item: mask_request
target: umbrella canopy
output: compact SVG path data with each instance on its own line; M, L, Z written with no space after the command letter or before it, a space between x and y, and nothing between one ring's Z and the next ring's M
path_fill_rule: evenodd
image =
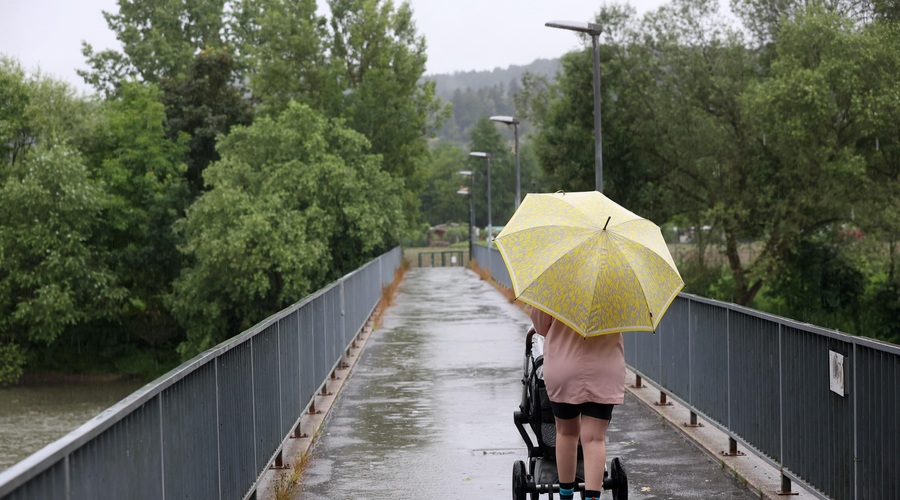
M654 331L663 315L684 285L658 226L632 213L597 191L544 194L528 194L495 241L508 268L516 298L557 318L584 336L591 336L624 331Z

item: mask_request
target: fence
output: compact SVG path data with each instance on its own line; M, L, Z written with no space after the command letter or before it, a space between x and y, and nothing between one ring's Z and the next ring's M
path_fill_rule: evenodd
M464 258L468 252L461 250L442 250L440 251L421 251L417 253L417 263L418 267L437 267L458 266L462 267L466 265L466 261Z
M381 297L383 287L391 283L403 256L398 247L230 340L204 352L127 397L77 429L0 474L0 497L4 500L45 498L62 499L130 498L141 499L188 498L254 498L259 477L280 452L283 443L294 431L317 391L342 360L343 354L365 325Z
M627 364L640 376L647 379L691 410L693 417L699 415L782 472L782 493L790 491L790 481L805 484L818 498L872 500L900 498L900 396L900 346L837 332L756 311L748 308L681 293L665 315L656 333L629 332L624 335ZM511 287L509 276L505 273L493 275L497 281ZM498 251L492 250L491 261L503 261ZM479 265L488 256L475 253Z
M500 253L495 247L490 247L479 245L473 245L472 252L472 257L482 269L487 269L496 281L506 287L512 288L510 276Z

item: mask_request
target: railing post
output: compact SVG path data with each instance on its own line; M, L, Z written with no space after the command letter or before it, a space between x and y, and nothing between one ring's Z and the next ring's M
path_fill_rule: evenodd
M659 406L672 406L672 403L667 401L667 395L664 391L660 391L660 397L658 402L654 402L654 405Z
M779 496L783 496L798 495L798 492L793 492L790 479L786 476L782 470L780 474L781 478L781 485L780 489L776 492Z
M737 449L737 441L733 437L729 437L729 448L727 452L723 451L720 453L724 456L744 456L744 453Z
M698 422L698 417L696 413L692 411L691 410L690 415L689 422L682 424L686 427L703 427L702 423Z

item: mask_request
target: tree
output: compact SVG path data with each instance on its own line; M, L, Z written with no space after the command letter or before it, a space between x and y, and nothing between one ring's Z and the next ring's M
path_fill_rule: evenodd
M95 140L88 147L87 156L95 177L102 181L107 197L103 212L106 228L95 239L108 253L108 265L115 273L120 284L128 290L128 303L114 320L125 324L132 335L153 346L177 336L180 332L163 302L166 291L181 269L181 257L177 250L172 224L183 216L191 198L184 176L184 159L188 137L183 135L178 143L167 139L165 107L159 101L159 91L154 85L129 82L120 87L120 98L104 101Z
M171 303L174 312L186 329L188 338L179 350L186 358L225 339L348 272L397 243L403 229L400 183L382 171L379 156L370 154L365 138L302 104L293 103L277 117L261 117L251 126L237 126L218 146L222 158L207 169L209 190L200 196L178 227L185 241L182 251L190 262L176 282Z
M236 38L239 42L239 53L248 74L249 86L255 98L262 106L265 113L276 115L285 109L291 100L306 103L315 109L324 110L339 99L341 89L335 85L328 62L325 45L328 38L326 18L317 14L317 3L313 0L290 1L280 0L241 0L235 22Z
M469 217L469 202L467 197L457 193L462 186L468 186L471 180L458 173L466 162L466 153L458 147L449 143L441 142L430 153L430 160L426 166L426 186L421 195L421 204L423 217L431 225L435 225L448 222L464 222L468 225Z
M766 247L760 261L773 272L781 272L780 257L797 248L800 241L808 239L823 229L835 230L851 218L851 204L858 186L864 182L865 162L855 149L862 131L861 122L863 109L859 104L858 89L865 87L867 69L859 51L859 32L849 26L847 20L819 9L811 9L782 28L771 69L771 76L748 90L743 102L762 145L767 177L766 182L755 189L772 201L767 215Z
M253 112L241 86L235 83L239 76L237 64L229 51L223 48L206 48L192 58L184 74L162 78L160 85L162 92L158 99L165 105L168 136L173 141L179 141L183 133L189 135L186 178L195 195L204 188L203 172L210 163L219 158L215 148L217 138L220 134L227 135L233 125L249 125L253 118Z
M732 0L731 5L733 12L739 17L761 45L774 44L778 39L780 30L788 23L795 22L811 8L830 13L856 24L867 24L874 21L896 22L900 17L900 5L894 0L818 0L814 2L795 0Z
M122 81L132 78L145 82L159 83L163 78L175 79L187 71L197 53L208 47L221 47L226 30L224 13L227 0L118 0L118 12L103 12L107 24L122 45L122 52L107 50L95 54L91 45L83 42L82 51L91 70L77 72L87 83L109 96L115 94Z
M593 106L584 105L593 102L591 51L565 54L561 60L562 70L550 94L544 95L547 108L540 108L545 104L530 103L529 108L540 110L533 118L540 129L535 139L536 151L548 175L550 191L561 189L567 191L586 191L594 189L594 154L592 149L584 148L583 144L593 144L594 139L593 120ZM526 81L526 87L533 85L535 81Z
M0 361L12 364L0 368L5 378L0 383L13 381L21 375L27 350L33 345L50 345L70 326L115 315L126 295L112 271L105 263L105 250L93 243L103 226L102 211L105 202L102 184L91 178L81 155L70 147L63 144L41 143L9 166L9 173L0 187L0 252L3 264L0 274Z
M677 1L647 15L640 26L606 8L600 14L603 20L618 19L606 35L618 37L618 43L603 48L610 58L604 69L604 141L618 161L611 161L604 150L611 196L641 214L656 214L663 221L679 215L697 227L710 226L709 236L727 262L733 289L729 298L741 304L750 304L765 284L782 271L787 258L800 242L846 216L847 187L860 180L860 162L847 147L854 142L858 122L849 97L854 82L849 64L838 62L853 56L845 50L847 34L833 28L811 24L781 42L773 59L770 78L763 78L759 53L748 49L739 33L716 19L716 3ZM536 142L543 166L550 166L551 177L587 188L589 178L585 169L590 153L589 73L586 56L567 55L557 89L530 91L546 98L538 103L540 134ZM758 241L763 246L759 258L749 259L740 251L743 242ZM827 53L830 63L801 67ZM707 255L702 245L698 255Z
M660 187L665 172L653 151L653 142L647 140L646 128L659 125L653 115L656 109L647 105L647 87L653 80L649 67L654 59L643 52L638 44L638 35L633 19L634 9L615 6L602 9L597 19L604 27L604 37L600 49L602 82L601 89L604 191L607 196L647 217L664 217L661 208L665 196ZM534 149L547 176L545 191L559 189L571 191L595 190L594 130L593 117L593 52L591 46L566 54L561 61L561 70L552 86L548 79L537 75L528 75L523 81L523 91L516 100L517 108L541 127L534 140Z
M491 155L490 163L491 175L491 223L495 226L503 226L508 221L515 209L515 161L511 150L507 145L495 122L490 121L489 116L483 116L476 124L472 132L471 151L485 152ZM481 221L487 226L487 173L488 163L485 159L476 157L469 157L469 169L475 173L475 204L476 220Z
M325 109L341 109L348 126L364 135L372 143L372 152L383 156L383 168L397 179L403 179L406 188L405 207L411 226L415 226L418 215L418 201L424 178L422 168L427 155L426 137L439 127L447 112L436 97L434 83L422 80L426 64L425 40L417 33L410 6L404 2L395 10L392 1L370 0L329 0L332 42L328 48L338 88L342 89L341 101Z
M25 111L29 104L29 94L25 79L25 74L21 67L16 61L0 56L0 160L13 163L34 140L28 133ZM4 179L6 174L5 169L0 174L0 180Z

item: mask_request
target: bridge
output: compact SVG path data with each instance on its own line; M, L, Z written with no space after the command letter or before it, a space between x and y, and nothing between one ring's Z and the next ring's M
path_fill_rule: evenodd
M437 498L509 496L511 463L525 458L522 442L513 433L512 412L517 406L526 316L507 300L509 280L497 251L476 245L472 257L484 280L468 269L416 269L404 283L435 293L422 306L414 294L402 294L388 311L383 328L372 331L402 273L402 253L399 247L228 341L198 355L0 475L0 499L65 498L275 498L304 497L420 498L415 489L405 490L412 478L427 477ZM631 498L703 498L711 483L733 488L735 496L752 491L760 495L799 493L799 498L872 499L900 498L900 434L897 429L900 347L800 323L729 304L682 294L670 309L656 334L627 333L626 348L630 386L626 404L614 414L609 451L633 465L629 475L641 479ZM346 429L362 429L372 441L385 436L380 453L347 458L353 440ZM393 311L408 310L410 302L426 310L405 329L390 325ZM400 350L390 366L374 364L386 346ZM666 455L695 457L686 463L666 463ZM487 389L490 398L453 396ZM682 434L695 443L674 453ZM400 392L384 393L388 382L401 383ZM435 360L433 366L420 367L416 355ZM489 316L481 320L466 319L473 309ZM431 376L419 381L404 378L417 371ZM690 455L703 447L722 449L708 454ZM303 483L290 490L300 471L306 473ZM382 329L395 340L379 345ZM366 414L364 398L379 398ZM307 453L315 438L323 452ZM452 324L457 334L445 335ZM330 446L340 454L326 455Z

